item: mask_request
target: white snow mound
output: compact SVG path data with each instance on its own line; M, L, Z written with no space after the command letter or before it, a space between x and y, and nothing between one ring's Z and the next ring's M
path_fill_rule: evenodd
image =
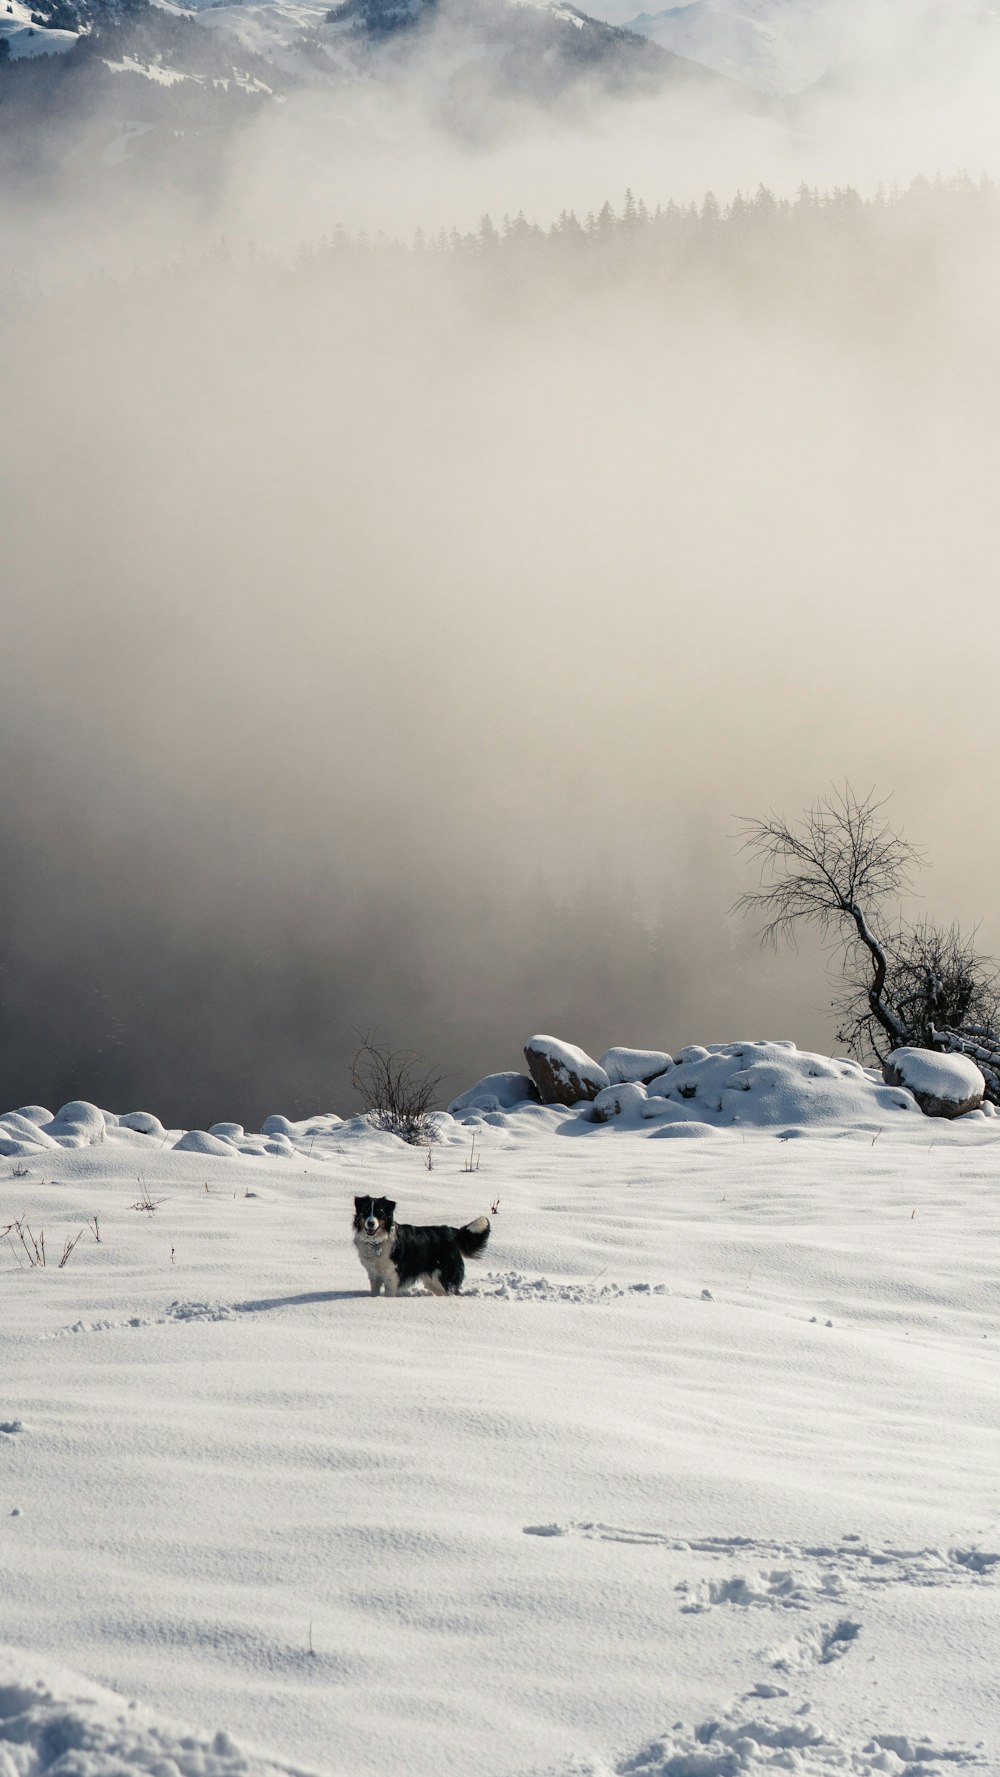
M682 1051L675 1065L647 1087L647 1104L639 1107L640 1117L661 1116L663 1100L680 1116L712 1126L775 1127L881 1126L886 1117L918 1111L913 1094L904 1088L887 1086L878 1074L849 1059L832 1059L767 1041L709 1046Z
M453 1116L466 1111L494 1112L511 1109L518 1105L538 1102L538 1090L529 1075L510 1071L487 1075L451 1102L447 1109Z
M77 1777L124 1777L124 1773L148 1773L150 1777L248 1777L303 1777L300 1768L249 1753L223 1732L203 1735L166 1723L149 1711L64 1669L9 1646L0 1645L0 1769L6 1777L37 1777L42 1772L67 1770Z
M231 1142L206 1131L190 1130L183 1135L173 1144L176 1151L204 1154L222 1157L235 1155L236 1149Z

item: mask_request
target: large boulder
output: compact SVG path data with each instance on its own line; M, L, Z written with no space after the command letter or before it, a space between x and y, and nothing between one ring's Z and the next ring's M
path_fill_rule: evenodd
M607 1072L585 1052L571 1045L546 1035L535 1035L523 1046L530 1073L544 1104L571 1106L582 1100L593 1100L599 1092L610 1084Z
M615 1047L605 1052L599 1064L607 1074L612 1085L636 1082L647 1084L673 1067L672 1057L664 1052Z
M909 1088L925 1115L953 1119L982 1106L985 1090L984 1076L974 1061L963 1055L944 1054L916 1047L902 1047L892 1052L883 1064L883 1078L887 1084Z

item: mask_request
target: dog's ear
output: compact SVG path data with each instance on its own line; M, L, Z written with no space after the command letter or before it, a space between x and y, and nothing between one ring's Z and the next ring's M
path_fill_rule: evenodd
M391 1223L396 1206L395 1201L386 1198L381 1200L384 1206L385 1216L387 1223Z
M369 1201L369 1198L365 1196L355 1196L354 1201L355 1209L360 1212L362 1205Z

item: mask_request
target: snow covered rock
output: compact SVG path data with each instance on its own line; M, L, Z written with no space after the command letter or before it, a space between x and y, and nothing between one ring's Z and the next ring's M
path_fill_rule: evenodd
M119 1119L119 1126L134 1132L162 1139L167 1133L160 1119L152 1113L143 1111L134 1111L122 1115Z
M532 1078L536 1084L543 1103L571 1106L581 1100L591 1100L610 1083L608 1075L604 1069L582 1050L549 1036L536 1034L524 1045L524 1052Z
M606 1051L599 1064L607 1074L609 1081L613 1085L635 1082L646 1084L672 1067L672 1058L668 1053L619 1047L615 1047Z
M539 1090L531 1076L515 1072L501 1072L486 1076L452 1101L447 1110L454 1116L466 1111L494 1112L512 1109L523 1103L538 1103L540 1099Z
M645 1086L639 1081L632 1080L611 1085L599 1092L593 1100L592 1109L593 1120L600 1123L607 1122L613 1118L634 1114L642 1115L648 1102L648 1097Z
M229 1141L201 1130L191 1130L182 1135L173 1145L175 1151L196 1153L206 1155L234 1157L237 1151L234 1145Z
M266 1137L284 1136L290 1139L295 1135L295 1126L284 1116L280 1114L271 1114L261 1123L261 1133Z
M909 1088L924 1114L935 1117L954 1118L979 1108L984 1099L985 1081L979 1068L969 1057L941 1053L916 1047L902 1047L892 1052L883 1065L883 1076L887 1084Z
M108 1122L103 1112L96 1106L86 1101L72 1101L63 1105L46 1129L46 1133L55 1139L62 1147L83 1147L105 1139Z

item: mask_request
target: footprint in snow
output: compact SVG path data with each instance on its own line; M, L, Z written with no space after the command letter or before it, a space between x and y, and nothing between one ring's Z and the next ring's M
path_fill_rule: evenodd
M806 1672L814 1666L830 1664L846 1655L856 1641L861 1629L860 1624L847 1618L833 1625L819 1625L779 1647L772 1650L769 1659L773 1670L787 1675Z
M793 1720L782 1722L734 1711L689 1727L679 1721L666 1733L615 1765L616 1777L694 1777L728 1776L736 1772L752 1774L796 1769L817 1777L824 1772L851 1773L853 1777L882 1777L886 1772L932 1777L961 1768L986 1768L981 1746L948 1746L920 1735L878 1733L865 1740L827 1732L807 1714L797 1712Z
M200 1320L217 1321L236 1319L236 1310L228 1305L219 1303L187 1302L176 1300L167 1307L165 1320L175 1322L186 1322Z
M992 1583L1000 1573L1000 1553L974 1548L913 1548L868 1546L855 1534L826 1545L780 1542L734 1535L682 1538L665 1533L588 1521L569 1521L559 1524L524 1526L524 1535L564 1536L662 1549L666 1552L708 1555L761 1563L761 1571L712 1578L699 1584L689 1581L691 1608L704 1609L720 1603L769 1601L779 1607L787 1603L806 1605L842 1597L852 1587L877 1587L900 1584L928 1587Z
M0 1434L5 1434L11 1437L24 1431L23 1423L19 1420L11 1420L9 1421L0 1422Z
M136 1329L197 1321L227 1321L237 1318L238 1309L223 1303L189 1302L174 1300L168 1307L164 1315L153 1317L133 1316L119 1320L104 1319L88 1322L81 1320L57 1332L54 1337L78 1334L114 1331L122 1329Z
M736 1576L698 1582L682 1581L674 1589L688 1600L680 1607L684 1614L700 1614L717 1605L728 1604L745 1608L808 1609L815 1598L815 1592L790 1569L778 1569L770 1572Z
M588 1283L553 1283L543 1277L531 1278L516 1272L500 1273L488 1272L481 1283L464 1289L462 1295L516 1301L588 1303L605 1303L633 1296L667 1294L667 1286L663 1284L637 1283L625 1286L612 1282L599 1285L596 1279Z

